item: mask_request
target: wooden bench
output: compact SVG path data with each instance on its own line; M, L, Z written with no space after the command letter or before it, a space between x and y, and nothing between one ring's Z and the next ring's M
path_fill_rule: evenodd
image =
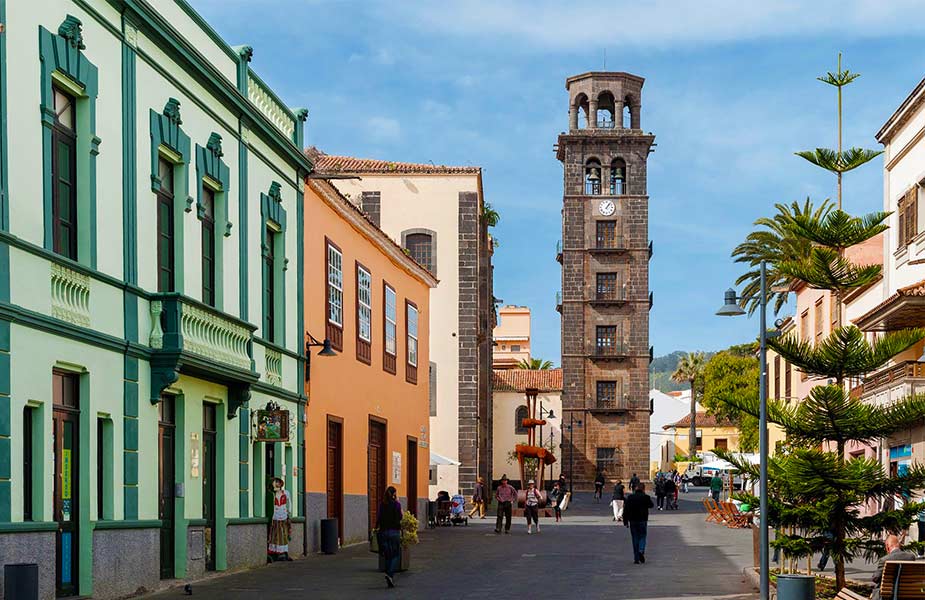
M882 600L925 600L925 561L918 562L914 561L886 561L881 582L880 595Z
M853 591L848 588L844 588L835 596L835 600L868 600L869 597L864 595L859 594Z

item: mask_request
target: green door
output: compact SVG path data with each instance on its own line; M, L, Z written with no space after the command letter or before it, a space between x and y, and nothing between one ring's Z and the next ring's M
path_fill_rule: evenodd
M79 405L78 400L79 380L76 375L54 371L53 375L54 401L53 416L54 472L54 518L58 525L56 535L56 595L60 597L77 595L78 569L78 542L79 486L80 478L78 469L79 435Z

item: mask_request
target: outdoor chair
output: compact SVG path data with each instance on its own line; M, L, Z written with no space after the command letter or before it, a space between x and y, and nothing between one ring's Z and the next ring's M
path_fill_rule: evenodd
M710 498L705 498L703 501L704 506L708 514L705 520L707 522L723 523L723 519L722 515L717 506L715 501Z
M908 561L886 561L881 582L880 595L882 600L920 600L925 599L925 561L920 562Z
M726 517L726 525L731 528L741 528L748 527L754 514L750 512L746 513L741 512L738 507L732 501L729 501L721 503Z

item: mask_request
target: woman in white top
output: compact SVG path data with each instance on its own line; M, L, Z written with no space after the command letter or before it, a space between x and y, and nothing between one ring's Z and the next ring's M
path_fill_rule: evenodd
M527 533L532 535L532 523L536 523L536 532L540 533L540 528L538 520L538 507L541 496L539 490L536 489L535 480L529 480L527 488L525 492L525 514L527 522Z

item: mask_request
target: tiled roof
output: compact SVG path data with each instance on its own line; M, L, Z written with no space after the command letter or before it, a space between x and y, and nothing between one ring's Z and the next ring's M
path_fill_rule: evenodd
M313 163L316 172L323 174L354 173L360 174L383 173L440 174L481 174L481 168L469 166L453 166L400 162L332 155L327 154L314 147L306 149L306 154Z
M883 309L889 306L898 300L903 297L916 296L920 297L925 296L925 279L918 282L898 289L895 293L866 313L854 319L854 322L860 324L871 318Z
M716 416L705 412L696 412L696 427L732 427L736 425L733 422L725 420L718 420ZM686 414L683 418L676 422L671 424L665 425L663 429L690 427L690 414Z
M562 369L537 370L515 369L509 370L493 370L493 391L524 392L528 389L535 389L541 392L551 392L555 391L562 392Z

